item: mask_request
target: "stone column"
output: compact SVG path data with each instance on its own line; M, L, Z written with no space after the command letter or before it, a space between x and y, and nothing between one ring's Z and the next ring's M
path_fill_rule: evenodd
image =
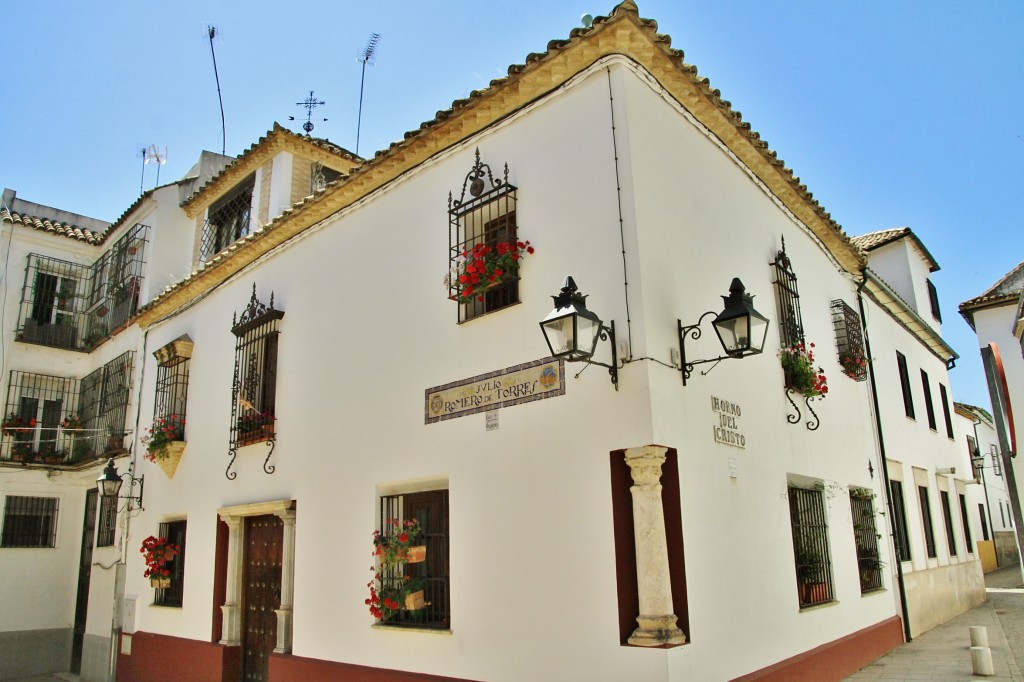
M242 517L221 515L221 520L225 522L229 528L227 574L226 579L225 602L221 607L223 615L221 644L227 646L239 646L241 633L240 612L240 601L242 560L244 547L242 537Z
M276 515L283 521L282 570L281 579L280 608L274 611L277 615L277 641L274 653L291 653L292 647L293 613L294 581L295 527L296 513L294 509L276 511Z
M677 626L677 617L673 612L672 598L661 484L660 483L666 448L659 446L644 446L626 450L625 456L634 484L631 488L640 614L637 619L639 625L627 642L641 646L655 646L686 643L685 635Z

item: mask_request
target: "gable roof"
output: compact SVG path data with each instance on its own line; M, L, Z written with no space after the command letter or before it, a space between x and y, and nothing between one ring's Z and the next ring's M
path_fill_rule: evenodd
M574 28L567 39L550 41L545 52L528 54L524 64L509 66L506 77L492 80L487 88L474 91L411 132L324 189L296 205L218 255L141 310L139 321L144 326L221 282L282 243L400 177L442 151L468 139L520 109L557 90L569 80L601 60L613 56L626 57L646 70L673 98L727 147L825 246L844 270L858 274L865 265L865 257L789 168L719 92L690 65L683 61L683 51L671 48L671 37L658 33L656 21L640 18L634 0L624 0L606 17L596 17L589 28ZM261 164L267 146L263 139L183 205L187 215L192 218ZM283 140L303 139L276 124L271 134Z
M959 306L959 312L971 327L975 330L973 312L986 308L1018 303L1024 300L1024 262L1021 262L981 295L963 302Z
M904 238L909 238L928 264L930 272L937 272L940 268L937 262L921 241L909 227L896 228L878 231L850 238L852 242L864 251L869 252L876 249Z
M363 162L362 158L324 139L297 134L275 122L271 130L183 201L182 206L189 218L194 218L215 200L230 190L264 163L283 149L311 159L344 174Z

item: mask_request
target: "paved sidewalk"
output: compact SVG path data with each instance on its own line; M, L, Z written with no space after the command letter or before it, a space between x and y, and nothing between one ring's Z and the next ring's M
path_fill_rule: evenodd
M946 681L969 680L1007 680L1013 682L1024 682L1024 590L1019 567L1015 565L986 574L987 596L986 602L919 636L910 643L903 645L846 679L855 681L876 680L929 680ZM995 676L974 676L971 660L969 627L986 626L993 661Z

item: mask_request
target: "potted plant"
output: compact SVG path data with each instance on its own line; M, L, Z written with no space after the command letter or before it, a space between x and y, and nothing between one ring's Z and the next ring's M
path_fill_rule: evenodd
M421 543L423 532L420 523L414 518L403 522L396 518L386 520L384 531L374 531L373 535L374 553L382 565L394 565L400 563L418 563L426 560L426 546Z
M30 462L34 459L35 453L32 442L28 441L21 441L14 443L11 449L11 459L14 461Z
M147 450L144 456L147 460L154 462L161 466L168 478L173 478L185 447L184 434L185 418L174 414L156 418L141 439L142 444L146 446Z
M779 351L780 361L785 374L786 386L808 398L823 397L828 393L827 379L822 367L814 368L814 350L815 344L811 343L806 347L802 342L794 346L789 346Z
M148 536L142 543L140 550L147 566L143 576L150 579L151 586L159 588L168 588L171 582L170 571L167 565L175 558L180 550L179 546L172 543L165 537Z
M84 429L84 422L80 416L73 414L68 414L62 421L60 425L63 431L68 434L80 434Z
M2 420L2 431L4 435L13 435L17 433L26 433L32 431L37 424L36 418L23 418L12 412Z
M520 264L525 255L534 253L534 248L528 240L515 242L498 242L492 245L480 243L462 251L456 259L451 270L446 278L450 298L460 303L467 303L475 300L483 300L485 291L511 278L517 277Z
M380 572L376 571L373 579L367 585L371 595L363 601L369 608L370 613L379 621L388 622L397 619L403 611L415 618L427 604L424 598L423 580L406 575L389 579Z
M797 573L800 590L800 599L801 605L808 605L820 603L827 600L827 576L826 563L821 552L814 548L802 547L797 554Z
M244 413L237 418L236 425L239 444L243 445L268 440L274 436L274 422L276 417L267 411L259 412L254 411L250 413Z
M841 353L839 360L844 372L849 378L857 380L865 376L866 372L866 360L862 351L858 350L857 351Z

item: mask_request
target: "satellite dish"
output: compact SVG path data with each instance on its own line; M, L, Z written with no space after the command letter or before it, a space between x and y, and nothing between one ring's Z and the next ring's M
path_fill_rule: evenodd
M584 28L591 28L593 23L593 16L588 13L582 15L580 20Z

